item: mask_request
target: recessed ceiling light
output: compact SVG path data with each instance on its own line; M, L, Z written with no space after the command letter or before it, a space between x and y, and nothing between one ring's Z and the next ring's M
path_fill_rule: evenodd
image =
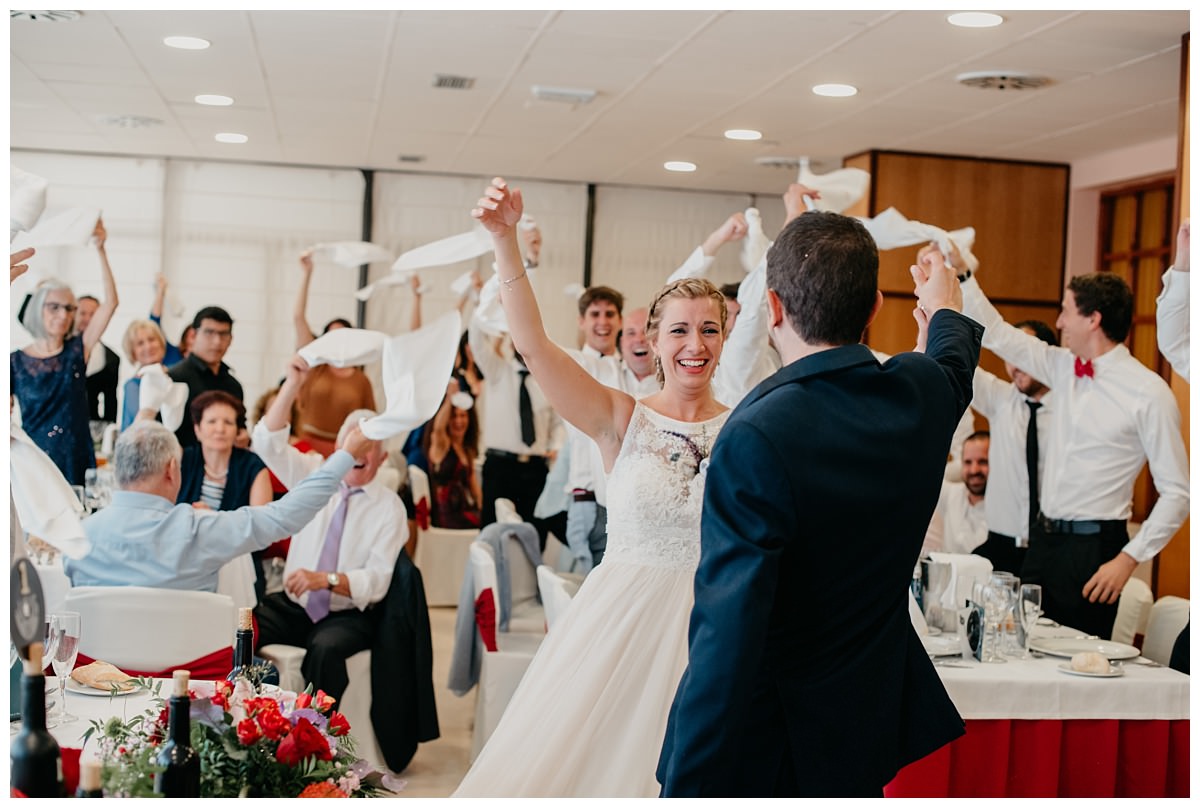
M746 129L731 129L724 132L725 138L733 140L753 141L762 139L762 133L756 130Z
M695 163L684 161L668 161L664 163L664 168L669 171L678 172L692 172L696 171L697 167Z
M976 28L983 28L999 26L1004 22L1004 18L997 14L986 12L962 12L949 15L946 20L951 24L959 27Z
M228 106L234 104L234 99L228 96L216 94L201 94L194 97L195 102L202 105L217 106Z
M189 50L201 50L209 48L211 44L209 41L201 38L182 36L171 36L164 38L163 43L168 46L173 48Z
M222 143L239 144L248 142L248 135L238 133L219 133L215 135L215 140Z
M818 95L828 97L847 97L856 95L858 90L855 86L844 84L831 83L812 86L812 92Z

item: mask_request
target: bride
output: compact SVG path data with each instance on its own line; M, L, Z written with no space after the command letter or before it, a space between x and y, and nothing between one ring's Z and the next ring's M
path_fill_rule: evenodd
M650 306L646 331L663 389L638 401L623 392L601 385L547 337L519 252L516 229L523 207L521 192L497 177L472 213L493 235L502 302L514 344L557 412L597 442L608 474L608 548L603 562L587 577L564 617L543 642L497 727L453 796L652 797L659 793L655 770L674 693L687 663L687 628L693 600L693 576L699 557L699 526L707 457L729 410L715 400L709 384L724 344L726 309L721 291L704 279L682 279L660 289Z

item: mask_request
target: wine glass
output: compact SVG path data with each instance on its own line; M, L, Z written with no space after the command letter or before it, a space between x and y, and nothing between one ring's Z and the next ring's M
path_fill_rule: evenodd
M81 618L79 612L58 612L50 615L49 622L50 627L49 632L52 646L51 659L53 668L58 684L60 705L54 716L57 721L64 724L78 719L68 712L65 700L66 684L77 658L81 624Z
M1031 659L1030 640L1032 631L1042 613L1042 587L1037 584L1023 584L1020 588L1018 607L1020 617L1025 637L1025 647L1022 659Z

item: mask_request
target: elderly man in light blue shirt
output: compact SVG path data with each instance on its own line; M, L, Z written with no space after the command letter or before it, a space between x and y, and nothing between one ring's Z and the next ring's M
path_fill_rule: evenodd
M343 476L378 445L355 428L327 461L279 500L263 506L248 506L232 511L195 510L190 504L174 504L180 485L180 463L182 451L176 437L160 423L141 420L120 435L114 450L113 462L117 487L110 505L82 522L92 548L89 554L80 560L66 559L63 567L73 586L115 586L128 585L216 592L219 569L234 557L265 547L300 530L329 502Z

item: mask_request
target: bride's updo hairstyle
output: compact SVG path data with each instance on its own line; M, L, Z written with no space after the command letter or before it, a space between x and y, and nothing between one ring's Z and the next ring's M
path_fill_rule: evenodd
M720 324L724 335L727 319L727 307L725 298L720 289L709 281L701 278L683 278L666 285L655 295L648 309L646 335L647 341L654 342L657 338L663 311L668 300L673 298L692 299L711 298L719 304ZM660 359L656 353L655 362L657 380L661 386L665 381Z

